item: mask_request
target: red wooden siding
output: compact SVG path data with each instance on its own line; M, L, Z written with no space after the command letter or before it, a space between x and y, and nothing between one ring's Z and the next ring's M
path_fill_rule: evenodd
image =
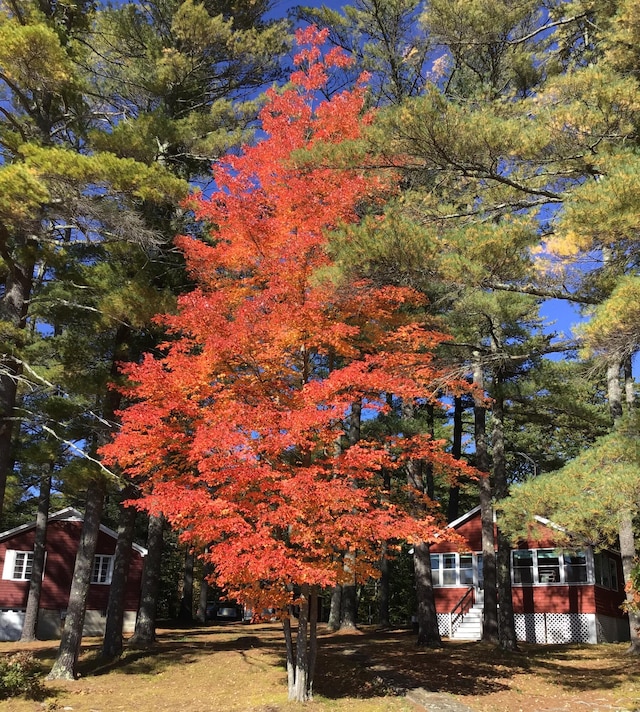
M434 595L436 610L437 613L450 613L468 591L468 587L456 588L458 587L439 587L434 589Z
M481 520L479 514L472 517L456 528L456 532L466 540L468 547L463 547L463 551L478 552L482 551L482 541ZM459 547L451 542L444 541L441 543L436 543L429 546L432 553L445 553L459 550Z
M558 584L512 585L514 613L597 613L603 615L622 618L625 614L619 608L624 599L623 584L623 574L620 560L617 556L618 581L620 590L615 592L594 584ZM456 532L467 542L461 547L455 543L446 541L430 545L431 553L468 552L478 553L482 551L481 513L477 511L456 526ZM517 549L554 549L558 546L553 540L553 530L540 522L531 531L531 538L515 547ZM449 613L466 592L468 587L435 587L434 591L437 613Z
M66 610L70 590L76 553L83 523L79 521L51 521L48 526L46 545L47 554L40 607L44 609ZM0 608L25 608L27 599L29 582L0 579ZM138 610L139 595L143 564L143 559L138 552L133 550L125 598L125 610ZM0 572L2 569L7 549L22 551L33 551L35 529L17 533L9 539L0 542ZM88 610L106 610L110 585L91 584L87 604ZM101 531L99 536L96 554L114 555L116 539Z
M513 586L512 594L514 613L596 613L594 585L561 585L555 584L546 586L540 585Z

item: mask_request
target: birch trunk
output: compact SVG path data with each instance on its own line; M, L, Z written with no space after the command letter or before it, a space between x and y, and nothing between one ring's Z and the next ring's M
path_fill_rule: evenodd
M284 623L287 654L288 691L289 701L306 702L312 700L312 688L317 647L317 589L304 583L301 588L298 623L295 650L293 644L290 617L285 619Z

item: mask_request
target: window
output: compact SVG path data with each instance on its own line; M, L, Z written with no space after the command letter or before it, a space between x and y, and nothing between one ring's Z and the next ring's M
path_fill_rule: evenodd
M440 586L442 583L441 579L440 562L440 555L436 554L431 556L432 580L434 586Z
M576 552L574 553L564 553L564 562L565 582L570 583L587 583L588 579L586 554L583 552Z
M31 579L33 564L33 551L28 551L6 550L2 578L4 579L22 581L28 581Z
M586 552L563 552L552 549L539 549L537 550L516 550L512 552L512 579L514 584L587 583L588 579ZM598 565L596 561L596 573L598 570Z
M537 550L538 577L539 583L558 583L561 581L560 572L560 558L558 553L552 550Z
M475 584L474 576L478 576L481 586L482 571L481 554L475 555L471 553L460 554L456 553L431 554L432 579L434 586L468 587ZM477 557L477 564L474 569L474 556Z
M113 570L113 556L107 555L96 555L94 558L94 562L92 574L91 583L98 584L110 584L111 582Z
M442 582L444 586L452 586L456 585L457 572L456 561L456 553L448 553L442 555L443 563L443 578Z
M602 587L617 591L618 589L618 572L616 560L604 552L601 552L594 555L594 561L595 583Z
M513 580L515 584L529 584L533 583L533 551L529 550L514 550L512 554Z
M473 585L474 582L473 577L473 558L472 554L461 554L459 557L460 579L460 584L468 586Z
M617 568L617 564L615 560L609 557L610 582L611 584L611 589L618 592L618 583Z

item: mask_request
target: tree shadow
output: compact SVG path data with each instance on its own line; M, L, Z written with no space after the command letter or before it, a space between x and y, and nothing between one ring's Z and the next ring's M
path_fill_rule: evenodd
M570 645L566 646L539 646L530 653L531 670L548 682L555 684L568 691L584 692L613 689L626 683L638 685L640 681L640 663L638 659L626 653L626 645L611 645L606 648L606 664L602 664L603 657L602 646Z
M373 698L389 695L399 696L416 687L435 693L448 693L464 697L488 695L511 690L515 676L527 673L565 693L586 694L637 685L639 680L638 659L625 655L625 645L598 646L521 644L519 652L508 653L486 643L445 641L441 649L418 648L415 643L415 634L408 630L382 630L366 627L355 633L332 633L322 627L319 631L318 656L314 690L319 696L335 700L348 697ZM155 676L174 666L190 666L200 662L231 669L240 661L257 673L286 668L285 649L281 626L274 624L224 624L195 628L175 627L158 631L158 642L148 649L125 648L123 657L108 662L100 657L102 640L85 638L78 671L83 678L100 677L115 671L127 675ZM35 646L11 646L13 650L25 648L38 660L45 675L56 654L58 642L53 641Z
M195 631L182 628L162 632L154 644L146 648L125 647L122 657L112 660L106 660L100 656L100 647L87 651L79 663L78 671L81 676L100 676L116 671L131 675L144 674L159 674L173 665L187 665L199 662L202 657L217 653L232 652L239 654L250 664L256 664L249 651L258 649L271 651L276 655L280 652L278 643L273 636L260 635L258 630L253 634L242 628L230 626L227 635L219 638L212 636L213 630Z
M509 689L506 678L527 667L524 656L512 655L511 665L508 671L501 666L495 666L494 647L476 643L444 643L442 649L418 648L415 644L415 635L409 631L380 631L358 636L336 634L322 637L318 658L315 689L321 696L332 699L351 696L367 698L383 695L404 695L409 689L421 688L433 692L444 692L460 695L482 695Z

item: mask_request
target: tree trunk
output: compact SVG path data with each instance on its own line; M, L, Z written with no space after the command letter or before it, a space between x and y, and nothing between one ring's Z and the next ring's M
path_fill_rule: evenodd
M629 511L620 512L619 519L619 533L620 547L624 577L625 582L630 581L633 567L636 556L636 549L633 522L633 513ZM629 614L630 634L630 645L628 649L628 653L636 655L640 654L640 613L630 610ZM632 598L631 593L627 591L627 600L631 602Z
M351 410L351 414L349 418L349 427L348 431L349 445L351 446L356 444L359 442L361 434L361 426L362 404L359 400L352 403Z
M414 562L417 603L418 633L417 645L423 647L443 647L439 631L435 605L432 576L430 548L427 543L422 542L414 546Z
M451 455L457 459L461 459L462 452L463 418L463 411L462 398L458 396L454 398L454 406L453 429ZM451 522L455 520L459 517L459 504L460 486L457 484L451 486L449 490L448 506L447 511L447 521Z
M423 541L414 545L414 579L416 595L418 633L417 644L421 646L439 647L441 643L437 622L429 545ZM427 495L430 499L434 499L434 487L433 472L431 467L425 467L424 461L416 460L410 460L406 465L407 481L413 516L419 519L427 515L427 508L424 502L423 495ZM415 405L411 402L404 402L402 408L402 418L414 418ZM430 435L434 436L434 417L433 405L428 405L428 419Z
M511 543L498 529L497 576L497 583L499 604L498 613L498 624L499 644L503 649L512 651L517 649L517 641L513 608L510 559L511 555ZM508 488L504 442L504 399L502 389L502 376L498 373L494 378L492 417L493 425L492 442L494 494L497 500L505 498L508 494Z
M381 552L379 565L380 573L380 577L378 587L378 623L381 628L390 628L390 573L389 568L388 545L387 541L381 542ZM389 471L383 469L383 474L384 502L389 501L388 493L391 491L391 475Z
M148 552L145 562L141 587L141 599L134 634L129 642L130 646L143 648L151 646L155 641L155 626L163 544L163 534L165 523L163 515L151 515L149 519L147 545Z
M637 550L633 522L634 513L632 510L620 512L618 530L624 578L625 584L631 580L633 566L637 556ZM630 608L629 613L630 639L629 654L640 655L640 613ZM625 398L627 409L630 413L634 406L635 394L631 358L627 357L624 362ZM627 591L627 600L631 601L632 597L631 593ZM615 397L615 388L609 395ZM615 411L612 409L612 417Z
M341 603L340 629L353 629L357 627L357 595L355 569L355 564L357 553L349 550L344 556L345 581L342 586ZM359 443L361 433L361 425L362 405L361 400L352 402L348 430L349 447Z
M135 523L137 512L134 507L121 505L117 532L118 536L116 544L112 577L109 594L106 619L105 633L102 648L102 657L108 659L116 659L122 655L123 647L124 601L131 557ZM133 494L132 488L126 488L122 496L124 500L131 498Z
M317 646L317 589L304 583L301 588L298 623L295 650L293 644L291 626L291 616L284 619L284 627L287 655L288 691L288 697L290 701L305 702L312 700L312 688Z
M0 241L2 245L0 256L3 260L4 268L8 268L8 276L6 277L4 293L0 301L0 320L8 323L15 329L25 329L29 300L33 281L35 246L29 244L31 239L24 237L21 249L28 257L22 265L13 259L18 250L14 250L12 256L6 248L7 237L3 234ZM18 380L22 372L20 360L6 353L0 359L0 522L4 511L4 501L7 481L13 467L12 441L16 422L15 410L18 390Z
M41 477L35 533L33 564L22 632L20 642L31 642L37 640L37 633L40 599L41 595L46 553L46 539L51 485L52 479L53 463L50 463L49 472Z
M77 554L68 607L58 655L48 679L74 679L80 647L95 553L97 545L107 484L102 476L98 475L89 481L87 491L87 504L81 537ZM107 389L104 396L102 407L103 420L108 426L96 436L96 446L106 441L111 432L111 427L122 398L121 394L115 389ZM120 359L125 355L130 328L125 324L121 324L114 335L110 374L113 379L117 376Z
M628 410L632 410L635 399L635 386L633 377L631 356L624 359L624 370L625 392L625 398Z
M390 587L389 560L387 554L388 545L386 541L382 543L382 551L379 564L380 572L380 577L378 587L378 623L381 628L390 628L390 614L389 610L390 596Z
M183 582L183 591L181 599L179 617L180 621L189 625L193 623L193 602L194 580L194 568L195 560L194 551L191 545L187 545L185 552Z
M476 468L485 474L479 481L479 492L481 512L483 581L484 589L483 624L483 640L495 644L499 643L498 629L496 550L491 483L489 471L490 467L487 443L486 424L486 408L483 397L485 391L483 371L478 359L475 361L473 375L473 379L477 392L474 398L474 434L476 453Z
M101 478L91 480L88 484L86 510L78 550L76 557L72 583L62 636L57 657L47 679L62 679L73 680L76 676L76 669L80 648L86 610L86 602L90 586L106 488L106 482Z
M201 581L198 607L196 615L196 620L200 623L206 623L206 613L209 587L208 578L213 571L213 565L209 562L205 562L203 569L203 573Z
M311 586L309 589L309 633L308 682L309 698L312 697L318 646L317 635L317 631L319 599L318 586Z
M355 573L355 564L356 556L355 552L347 552L344 556L345 583L342 584L340 625L340 629L355 629L357 626L357 595Z
M332 588L328 626L330 630L337 631L340 627L340 621L342 605L342 584L337 584Z
M615 426L623 414L622 401L622 394L620 380L620 374L621 364L619 358L615 356L609 360L607 367L607 388L610 412Z

